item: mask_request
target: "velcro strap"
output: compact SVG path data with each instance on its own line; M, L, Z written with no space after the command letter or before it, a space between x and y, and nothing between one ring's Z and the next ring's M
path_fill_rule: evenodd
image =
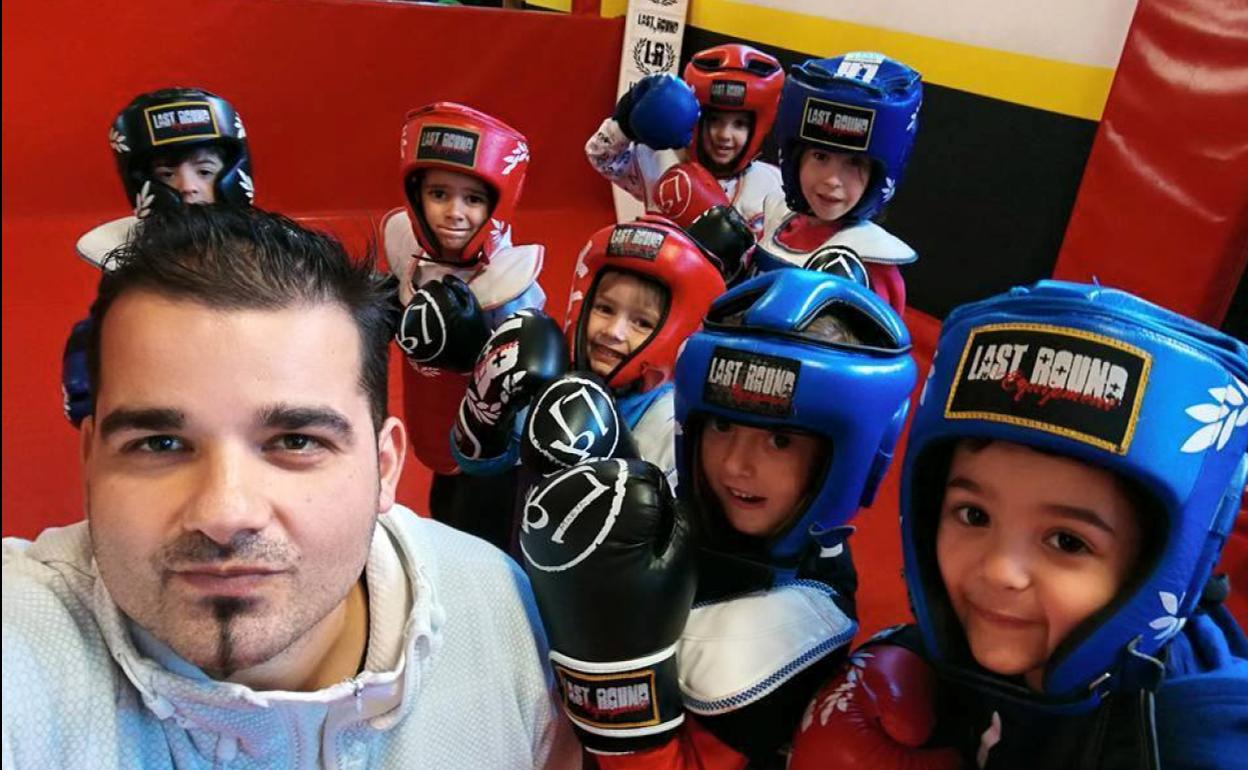
M566 713L577 727L595 735L619 738L641 737L669 731L683 722L684 716L675 658L676 645L673 645L652 655L628 661L596 662L578 660L554 651L550 654Z

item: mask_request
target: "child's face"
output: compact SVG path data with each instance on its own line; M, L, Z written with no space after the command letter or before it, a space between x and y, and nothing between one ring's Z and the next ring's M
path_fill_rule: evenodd
M816 218L829 222L837 220L854 208L861 199L870 178L871 168L869 157L861 153L845 153L815 148L808 148L803 152L799 165L799 183L804 197Z
M977 662L990 671L1007 676L1022 675L1029 686L1039 690L1047 660L1072 629L1113 600L1133 569L1140 550L1139 522L1131 500L1112 473L1073 459L1044 454L1016 444L994 441L978 449L964 441L954 451L937 529L937 559L946 590Z
M459 257L463 249L488 218L490 211L488 189L482 181L465 174L439 169L430 169L423 174L421 182L421 201L426 222L442 249L444 257Z
M728 165L734 162L744 149L749 139L752 125L752 114L745 112L712 110L705 115L702 122L702 148L704 153L718 165Z
M223 167L223 163L220 153L212 148L200 147L185 155L165 156L158 157L153 161L152 174L155 179L169 187L179 194L185 204L210 204L215 202L215 183Z
M603 274L592 297L585 335L585 357L594 373L607 378L623 360L648 340L662 320L664 300L662 290L633 275L613 271Z
M745 426L719 418L711 418L701 432L699 455L702 471L729 524L743 534L764 537L777 533L791 520L806 492L820 454L821 443L818 438L798 433L778 432Z

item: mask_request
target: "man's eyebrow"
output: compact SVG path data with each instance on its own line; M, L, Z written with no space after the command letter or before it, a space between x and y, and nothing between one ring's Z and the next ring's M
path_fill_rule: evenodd
M1050 503L1045 507L1059 517L1076 520L1100 529L1111 535L1116 535L1114 528L1102 517L1092 509L1060 503Z
M349 445L354 442L354 430L349 420L339 412L329 407L299 407L281 404L265 408L260 414L260 424L267 428L274 428L289 431L296 431L312 428L326 429L335 434L345 443Z
M185 423L185 414L179 410L168 408L143 408L139 409L119 408L107 414L100 422L100 436L105 439L118 432L125 430L154 431L180 430Z

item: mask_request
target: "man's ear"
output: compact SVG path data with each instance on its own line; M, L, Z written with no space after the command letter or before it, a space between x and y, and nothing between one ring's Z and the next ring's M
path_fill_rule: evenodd
M403 423L396 417L391 416L386 418L377 435L378 447L378 468L379 476L378 513L383 513L391 508L395 503L398 484L406 457L406 433Z
M91 457L94 431L94 415L89 415L80 423L80 435L79 448L81 464L84 470Z

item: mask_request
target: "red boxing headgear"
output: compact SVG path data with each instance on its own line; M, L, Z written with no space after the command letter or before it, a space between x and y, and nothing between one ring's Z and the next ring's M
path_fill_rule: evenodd
M603 272L612 270L637 275L655 281L668 289L667 311L649 339L617 366L607 380L611 388L620 390L637 382L643 391L653 389L671 378L679 348L688 336L698 329L713 301L726 290L724 281L716 267L687 235L667 219L653 215L645 215L630 223L611 225L596 232L578 255L570 293L564 331L571 349L573 369L589 370L585 354L585 332L592 304L585 300L593 297Z
M753 116L753 125L746 146L728 170L728 175L739 174L759 153L763 142L773 125L784 80L783 68L775 57L744 44L727 44L709 48L694 55L684 70L683 78L693 89L702 109L690 148L691 156L711 168L700 144L707 110L751 112Z
M401 142L401 170L407 203L416 239L432 261L465 266L487 261L510 230L512 217L521 192L530 157L526 137L502 121L466 106L449 102L439 102L410 111L407 115ZM488 219L466 244L458 259L444 259L440 244L429 228L423 212L419 188L422 172L428 169L441 169L465 174L481 180L490 191L492 207Z

